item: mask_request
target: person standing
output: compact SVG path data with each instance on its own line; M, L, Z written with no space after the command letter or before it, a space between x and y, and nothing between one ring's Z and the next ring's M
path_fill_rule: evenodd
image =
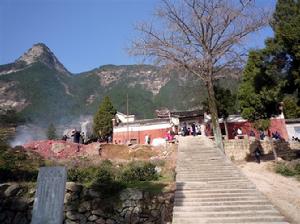
M73 131L71 136L73 137L73 142L75 143L79 143L80 142L80 138L81 134L80 136L80 131L77 131L76 129L74 130Z
M265 136L264 132L262 131L260 131L260 140L264 140Z
M260 164L261 150L260 152L259 146L257 146L254 152L255 158L257 163Z
M239 127L237 130L237 135L242 135L243 133L241 129Z
M192 126L192 132L193 136L196 136L196 128L195 123L192 123L191 128Z
M149 137L147 133L145 136L145 144L148 144L148 141Z

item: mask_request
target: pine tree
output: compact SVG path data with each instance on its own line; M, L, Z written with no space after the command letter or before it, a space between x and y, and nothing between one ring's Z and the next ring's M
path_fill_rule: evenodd
M57 139L56 130L55 126L53 126L55 125L51 123L48 127L47 132L47 136L48 140L53 140Z
M238 97L241 109L241 113L243 117L249 120L254 121L258 124L265 124L269 122L261 122L258 120L267 120L271 117L280 113L278 107L280 102L284 100L284 113L290 118L299 116L299 115L300 95L300 0L278 0L272 22L272 28L274 32L274 38L270 38L265 41L266 47L263 49L250 52L247 64L243 74L243 79L239 89ZM295 96L286 98L284 96Z
M101 103L97 112L94 116L94 124L93 126L94 134L99 137L104 137L112 134L113 130L112 124L112 120L117 112L115 108L114 108L110 99L108 96L106 96Z
M239 88L238 96L241 112L242 117L251 121L256 121L262 119L268 119L275 115L280 113L278 106L278 104L281 100L281 91L282 81L277 77L276 73L268 64L268 55L263 51L253 51L250 52L247 64L243 73L243 77L242 82Z

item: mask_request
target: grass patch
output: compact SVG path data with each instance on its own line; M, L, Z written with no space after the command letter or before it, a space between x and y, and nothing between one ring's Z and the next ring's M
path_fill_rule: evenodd
M133 188L141 190L154 194L158 194L162 192L167 185L165 182L153 181L136 181L134 182L126 183L126 187L129 188Z
M300 179L300 161L294 160L296 161L287 162L277 163L275 166L275 172L280 174L284 176L288 176L291 177L296 176L299 181Z

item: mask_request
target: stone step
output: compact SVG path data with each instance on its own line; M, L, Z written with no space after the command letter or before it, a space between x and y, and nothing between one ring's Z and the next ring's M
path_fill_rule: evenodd
M212 206L217 207L221 206L221 207L229 205L235 206L246 205L267 205L271 204L267 201L229 201L224 201L206 202L197 202L191 201L193 202L187 201L181 201L175 200L175 201L174 205L177 206L194 207L205 206Z
M259 193L255 190L257 189L225 189L221 190L213 189L206 189L200 190L202 189L177 189L176 192L183 192L183 190L184 190L185 193L189 193L204 194L222 194L239 193Z
M196 224L209 223L243 223L243 224L247 222L252 223L286 223L284 218L280 217L273 217L263 216L261 217L244 217L224 218L206 218L206 220L202 220L201 218L195 221L195 218L177 218L171 223L175 224L178 223L183 224L198 223Z
M216 213L208 212L196 212L198 213L192 212L177 212L174 214L174 218L180 218L178 217L185 218L195 217L199 218L210 217L210 218L217 217L219 218L224 217L256 217L260 216L277 217L282 217L278 212L274 210L275 211L248 211L228 212L220 212Z
M249 181L242 173L216 146L212 141L204 137L183 137L179 138L179 143L176 168L176 189L174 201L173 220L174 224L179 224L223 223L282 223L287 223L284 218L278 212L270 203L265 196L258 192L254 184Z
M204 168L208 170L217 170L215 171L227 169L228 170L236 170L236 168L230 165L226 164L227 165L219 163L214 164L210 163L206 164L202 163L203 164L199 163L197 164L193 163L195 164L187 164L183 166L184 165L177 164L178 168L183 168L192 170L196 168Z
M197 183L201 182L206 185L203 185L202 184L202 188L206 188L204 187L206 186L207 189L212 188L219 188L217 189L226 188L242 188L240 189L248 188L248 182L245 180L241 181L235 180L237 181L232 181L229 183L225 181L203 181L195 179L186 179L184 180L180 179L176 179L176 181L188 181L192 183L192 182ZM201 185L198 186L201 187Z
M175 195L176 199L179 198L213 198L231 198L248 197L260 197L260 195L258 194L241 193L229 194L198 194L188 193L190 194L184 193L177 193L176 191Z
M254 202L258 201L261 202L268 202L265 198L255 197L229 197L211 198L205 198L197 197L199 198L189 197L183 197L181 198L179 197L174 199L176 203L177 202L183 202L181 203L188 202L236 202L234 201L239 202L249 201Z
M229 183L220 185L216 184L210 184L202 182L197 181L191 182L193 181L189 182L188 181L189 185L182 186L184 185L176 185L176 189L193 189L206 190L214 188L215 189L220 189L224 190L229 189L255 189L255 185L251 183L245 183L235 184ZM193 182L195 185L192 186Z
M236 170L237 169L229 168L222 168L224 169L218 168L206 168L202 166L200 167L195 168L191 167L179 167L175 170L177 173L182 172L195 172L197 170L200 172L206 172L204 171L211 172L221 172L219 171L225 172L225 171L229 173L231 172L235 172Z
M178 177L185 178L183 177L190 178L200 178L215 179L224 180L230 178L243 180L247 180L247 179L239 174L222 174L214 175L202 173L192 173L188 174L176 173L176 177Z
M197 175L195 174L204 175L214 176L216 175L233 176L241 176L241 173L238 171L236 170L231 172L221 171L216 172L208 171L180 171L181 172L175 174L179 175Z
M244 179L246 178L242 176L238 173L234 173L230 174L226 173L219 173L215 175L212 174L214 173L205 173L201 172L197 173L192 172L190 173L183 173L179 172L181 173L176 173L176 177L198 177L215 179L216 178L244 178Z
M173 210L173 213L176 214L176 212L202 212L211 211L218 212L223 211L221 212L230 211L259 211L263 210L267 211L271 211L273 210L273 206L270 204L268 205L229 205L217 207L215 206L200 206L202 207L194 206L187 206L189 207L181 206L175 206Z
M182 175L178 174L180 175L176 175L176 180L180 181L180 179L186 180L190 179L192 180L205 181L219 182L230 181L249 181L245 178L234 176L230 176L224 177L220 175L220 178L219 176L213 177L204 176L200 175Z

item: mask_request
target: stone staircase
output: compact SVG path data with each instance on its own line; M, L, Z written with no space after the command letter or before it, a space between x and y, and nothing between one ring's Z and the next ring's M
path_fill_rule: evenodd
M225 155L215 146L213 142L205 137L199 137L188 136L179 138L178 157L176 171L176 189L173 216L173 224L190 224L213 223L277 223L279 224L288 223L285 219L272 205L241 172Z

